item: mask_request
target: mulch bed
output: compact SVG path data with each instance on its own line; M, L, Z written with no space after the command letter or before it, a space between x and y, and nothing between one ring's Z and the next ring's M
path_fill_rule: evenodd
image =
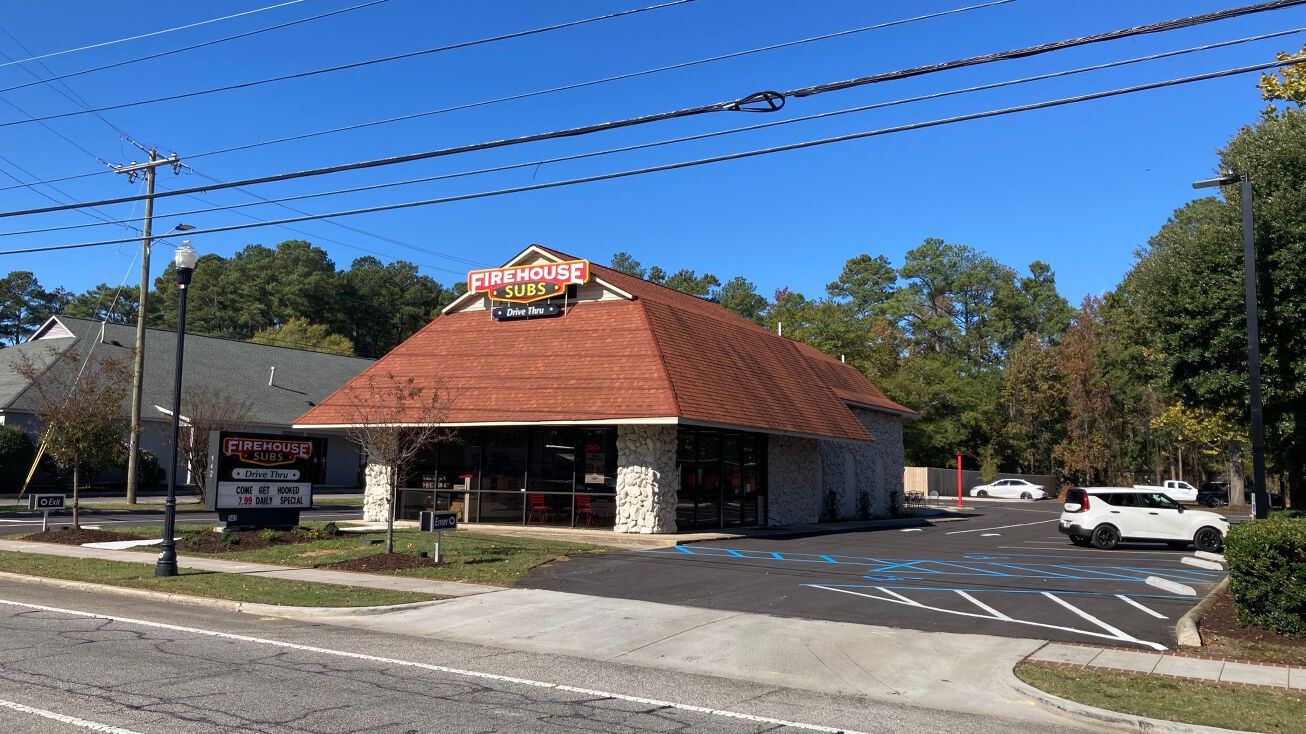
M49 530L24 536L23 540L71 545L81 545L87 543L138 540L147 539L139 535L100 530L84 529L76 529Z
M180 534L177 538L177 551L191 551L209 553L235 552L253 550L279 545L311 542L313 539L306 535L293 533L289 531L278 531L274 539L266 539L260 534L264 531L240 531L224 533L206 531L202 532ZM224 540L224 536L230 539Z
M1264 643L1296 648L1306 652L1306 638L1292 638L1273 631L1254 626L1240 626L1236 619L1232 597L1228 592L1224 590L1200 619L1200 629L1205 646L1209 636L1211 645L1219 645L1223 639L1231 642L1259 644Z
M339 562L324 567L328 569L372 573L420 568L433 568L437 567L432 558L423 558L416 555L404 553L382 553Z

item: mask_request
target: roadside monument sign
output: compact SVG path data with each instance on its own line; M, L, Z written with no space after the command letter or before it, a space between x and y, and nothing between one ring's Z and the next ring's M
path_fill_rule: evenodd
M318 481L325 465L325 439L240 432L216 431L211 433L209 445L209 475L206 479L206 509L214 510L229 529L270 528L290 528L299 524L299 511L312 508L313 484Z

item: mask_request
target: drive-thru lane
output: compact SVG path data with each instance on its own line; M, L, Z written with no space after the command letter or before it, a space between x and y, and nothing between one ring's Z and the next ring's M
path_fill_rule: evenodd
M1157 649L1172 646L1174 622L1223 576L1222 572L1193 567L1180 561L1188 552L1148 544L1126 544L1112 551L1073 547L1056 529L1059 502L983 506L967 521L921 527L742 539L678 545L650 551L577 558L541 569L527 579L526 585L563 591L801 617L919 629L1043 638L1099 644L1123 644ZM1169 592L1146 582L1152 576L1195 589L1197 597Z

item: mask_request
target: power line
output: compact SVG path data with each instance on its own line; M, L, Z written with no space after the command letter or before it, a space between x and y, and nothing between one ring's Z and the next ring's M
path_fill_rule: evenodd
M431 110L403 115L225 148L188 155L189 160L328 135L492 105L573 90L741 57L816 42L1007 4L1016 0L995 0L989 2L879 23L871 25L692 60L595 79Z
M132 41L197 27L301 3L306 0L287 0L281 3L210 19L119 39L91 44L69 49L32 56L23 59L11 60L6 63L0 63L1 67L54 57L73 53Z
M805 122L958 95L1001 88L1199 52L1277 38L1306 32L1306 26L1293 29L1229 40L1059 71L931 93L792 118L582 153L387 182L273 198L267 198L243 189L238 189L261 201L185 210L156 215L160 217L179 217L339 195L356 193L534 167L640 150ZM0 232L0 237L36 234L99 227L106 224L140 221L139 217L109 222L78 224L5 232ZM193 171L193 166L183 166ZM471 264L483 264L467 260Z
M189 160L235 152L400 122L572 90L689 67L871 31L1007 4L1016 0L995 0L990 2L967 6L789 41L683 62L580 82L421 112L413 113L250 143L188 155ZM59 182L101 175L105 170L54 178L48 181ZM12 187L0 187L2 191Z
M852 80L801 88L784 92L764 91L738 99L560 130L415 153L264 176L208 186L174 190L157 196L169 196L283 181L307 177L372 168L552 139L577 136L720 111L775 111L783 107L784 100L792 96L812 96L832 91L952 69L1046 53L1065 48L1202 24L1244 15L1306 4L1306 0L1273 0L1262 3L1034 46L867 76ZM72 206L52 206L0 213L0 218L64 210ZM99 206L133 201L138 197L119 197L83 204Z
M363 3L310 16L181 47L98 66L65 73L38 81L28 82L7 87L0 89L0 93L8 92L32 86L37 84L70 78L112 69L228 42L319 20L385 3L389 0L370 0ZM44 57L32 57L28 60L39 60Z
M690 3L696 0L669 0L660 4L622 11L515 32L408 52L262 79L152 98L103 106L92 110L77 111L53 114L38 119L43 120L60 119L84 114L129 108L254 87L276 82L300 79L449 51L534 35ZM0 123L0 127L29 123L21 120Z
M1306 62L1306 56L1235 68L1064 98L937 119L753 150L661 165L518 187L347 210L265 222L260 224L229 225L191 231L193 236L292 223L380 212L493 197L616 179L718 163L903 132L1060 106L1225 77ZM135 241L116 239L54 246L0 251L0 255L6 255L77 249L118 244Z

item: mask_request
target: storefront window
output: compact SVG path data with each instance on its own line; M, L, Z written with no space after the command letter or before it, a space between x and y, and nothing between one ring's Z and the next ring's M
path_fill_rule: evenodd
M681 482L677 505L677 524L681 530L701 529L760 524L764 521L765 506L764 475L766 436L762 434L723 431L707 428L681 428L678 433L677 459Z

